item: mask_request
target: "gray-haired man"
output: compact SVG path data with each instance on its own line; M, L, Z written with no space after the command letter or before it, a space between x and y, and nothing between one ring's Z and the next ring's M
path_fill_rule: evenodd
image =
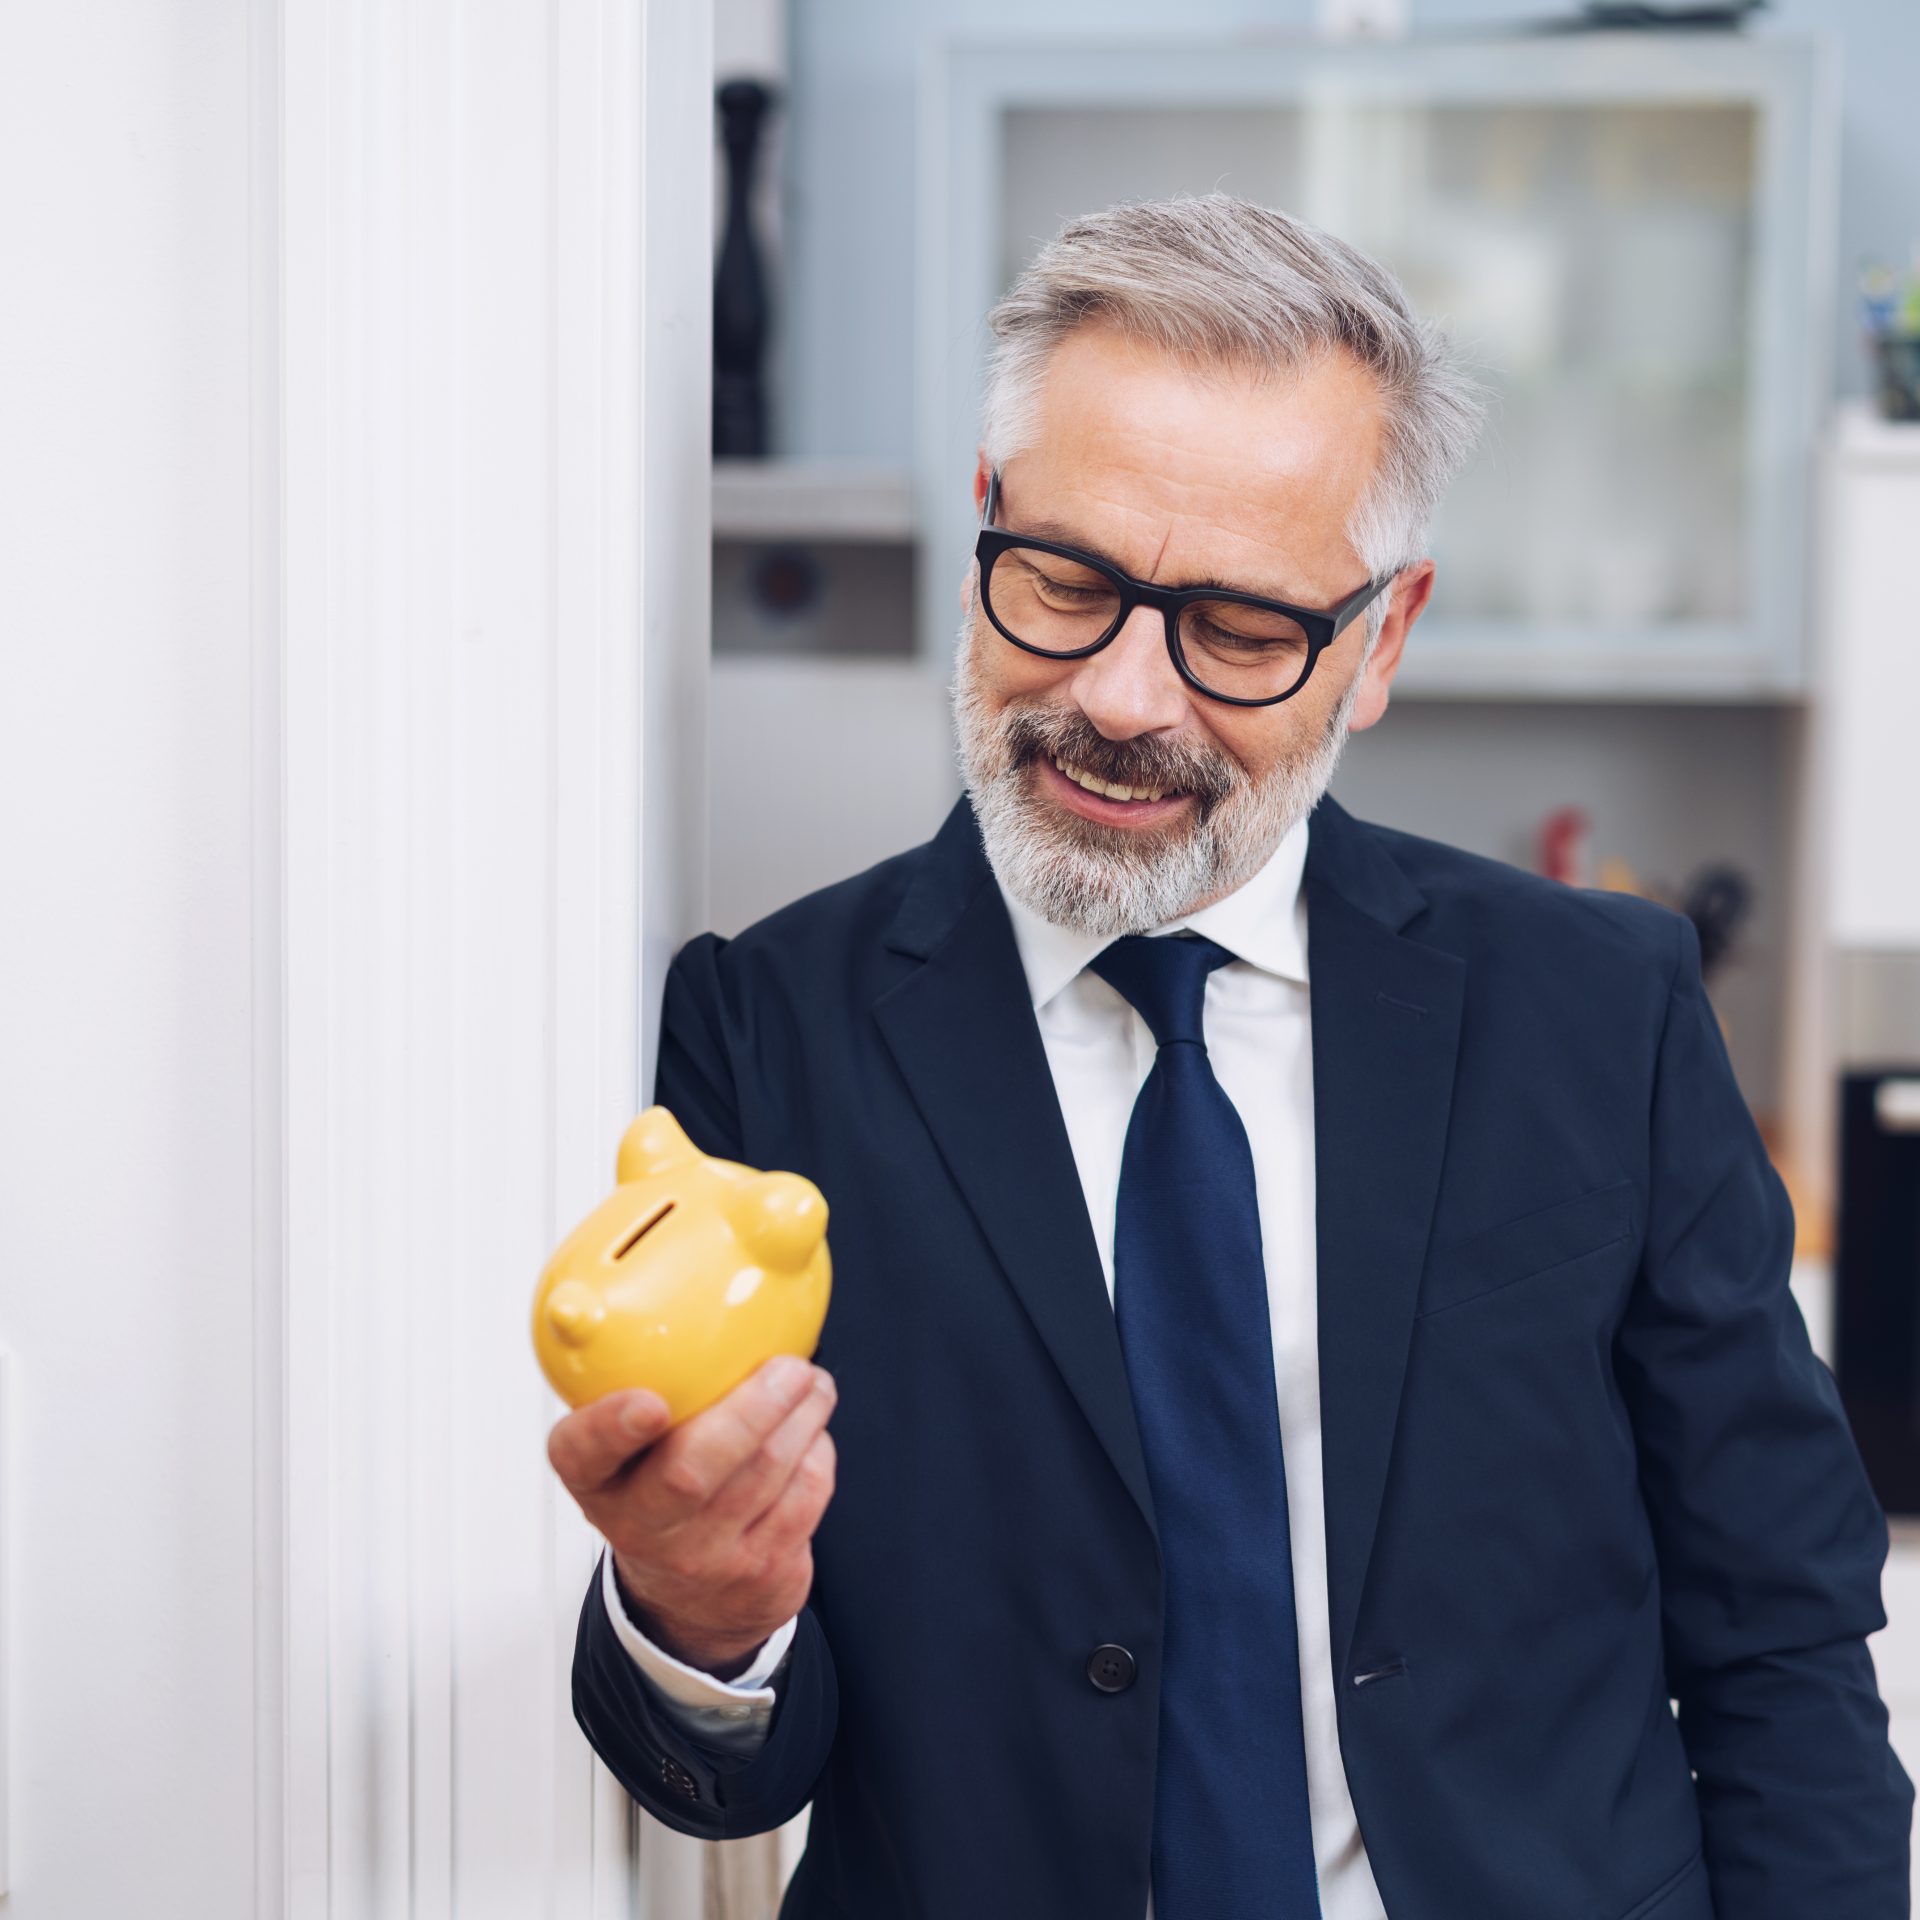
M1324 794L1348 732L1376 723L1434 578L1424 527L1476 429L1474 394L1384 272L1340 242L1273 211L1216 197L1118 208L1067 227L1000 304L953 696L967 795L934 841L675 962L657 1091L706 1150L810 1174L832 1202L836 1290L817 1367L767 1370L664 1438L652 1395L612 1396L555 1428L553 1462L610 1544L582 1614L574 1687L581 1726L638 1799L673 1826L716 1838L814 1813L784 1920L1326 1917L1336 1920L1887 1920L1905 1912L1912 1787L1891 1754L1867 1650L1887 1536L1833 1391L1786 1290L1793 1218L1727 1065L1689 922L1645 901L1566 888L1349 815Z

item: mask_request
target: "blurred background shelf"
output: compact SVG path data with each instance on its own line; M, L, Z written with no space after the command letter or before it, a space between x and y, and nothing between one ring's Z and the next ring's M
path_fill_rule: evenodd
M1878 415L1866 399L1854 398L1842 402L1835 412L1831 439L1835 453L1852 467L1862 470L1882 468L1920 475L1920 422L1887 420Z
M713 534L715 541L910 543L915 537L911 476L905 469L843 460L716 460L712 492Z
M1392 685L1395 699L1488 700L1628 701L1653 706L1669 703L1782 704L1805 698L1804 676L1733 641L1664 639L1650 644L1644 630L1535 632L1523 643L1508 635L1479 640L1472 624L1434 618L1422 620Z

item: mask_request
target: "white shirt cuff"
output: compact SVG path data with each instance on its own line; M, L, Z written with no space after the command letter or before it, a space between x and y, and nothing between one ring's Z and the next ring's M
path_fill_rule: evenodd
M628 1617L616 1587L611 1550L602 1553L601 1582L604 1601L614 1631L625 1651L660 1695L682 1711L681 1719L702 1736L770 1721L777 1696L769 1682L784 1660L797 1630L797 1615L769 1636L747 1669L730 1682L720 1680L676 1658L650 1640Z

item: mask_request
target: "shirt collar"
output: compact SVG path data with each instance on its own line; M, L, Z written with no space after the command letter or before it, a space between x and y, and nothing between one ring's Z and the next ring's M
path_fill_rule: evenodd
M1238 959L1283 978L1305 984L1308 978L1305 904L1301 885L1306 857L1309 820L1305 816L1283 837L1264 865L1235 891L1206 907L1152 930L1158 935L1189 928L1224 947ZM1001 887L1035 1011L1054 997L1110 943L1108 939L1051 924Z

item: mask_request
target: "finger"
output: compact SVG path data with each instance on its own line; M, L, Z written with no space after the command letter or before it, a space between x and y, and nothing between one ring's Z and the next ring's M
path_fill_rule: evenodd
M810 1391L717 1491L702 1517L710 1521L747 1528L765 1512L784 1490L793 1473L834 1410L838 1393L831 1376L817 1369Z
M669 1410L662 1396L645 1389L611 1393L580 1407L557 1422L549 1434L548 1451L553 1469L576 1497L597 1493L619 1476L636 1455L657 1439L667 1426Z
M667 1434L636 1480L636 1489L658 1527L675 1527L705 1509L721 1487L809 1391L816 1369L796 1355L777 1355L720 1399Z
M836 1488L837 1454L831 1434L823 1429L815 1438L792 1475L784 1491L757 1523L747 1530L744 1538L772 1559L793 1550L812 1537Z

